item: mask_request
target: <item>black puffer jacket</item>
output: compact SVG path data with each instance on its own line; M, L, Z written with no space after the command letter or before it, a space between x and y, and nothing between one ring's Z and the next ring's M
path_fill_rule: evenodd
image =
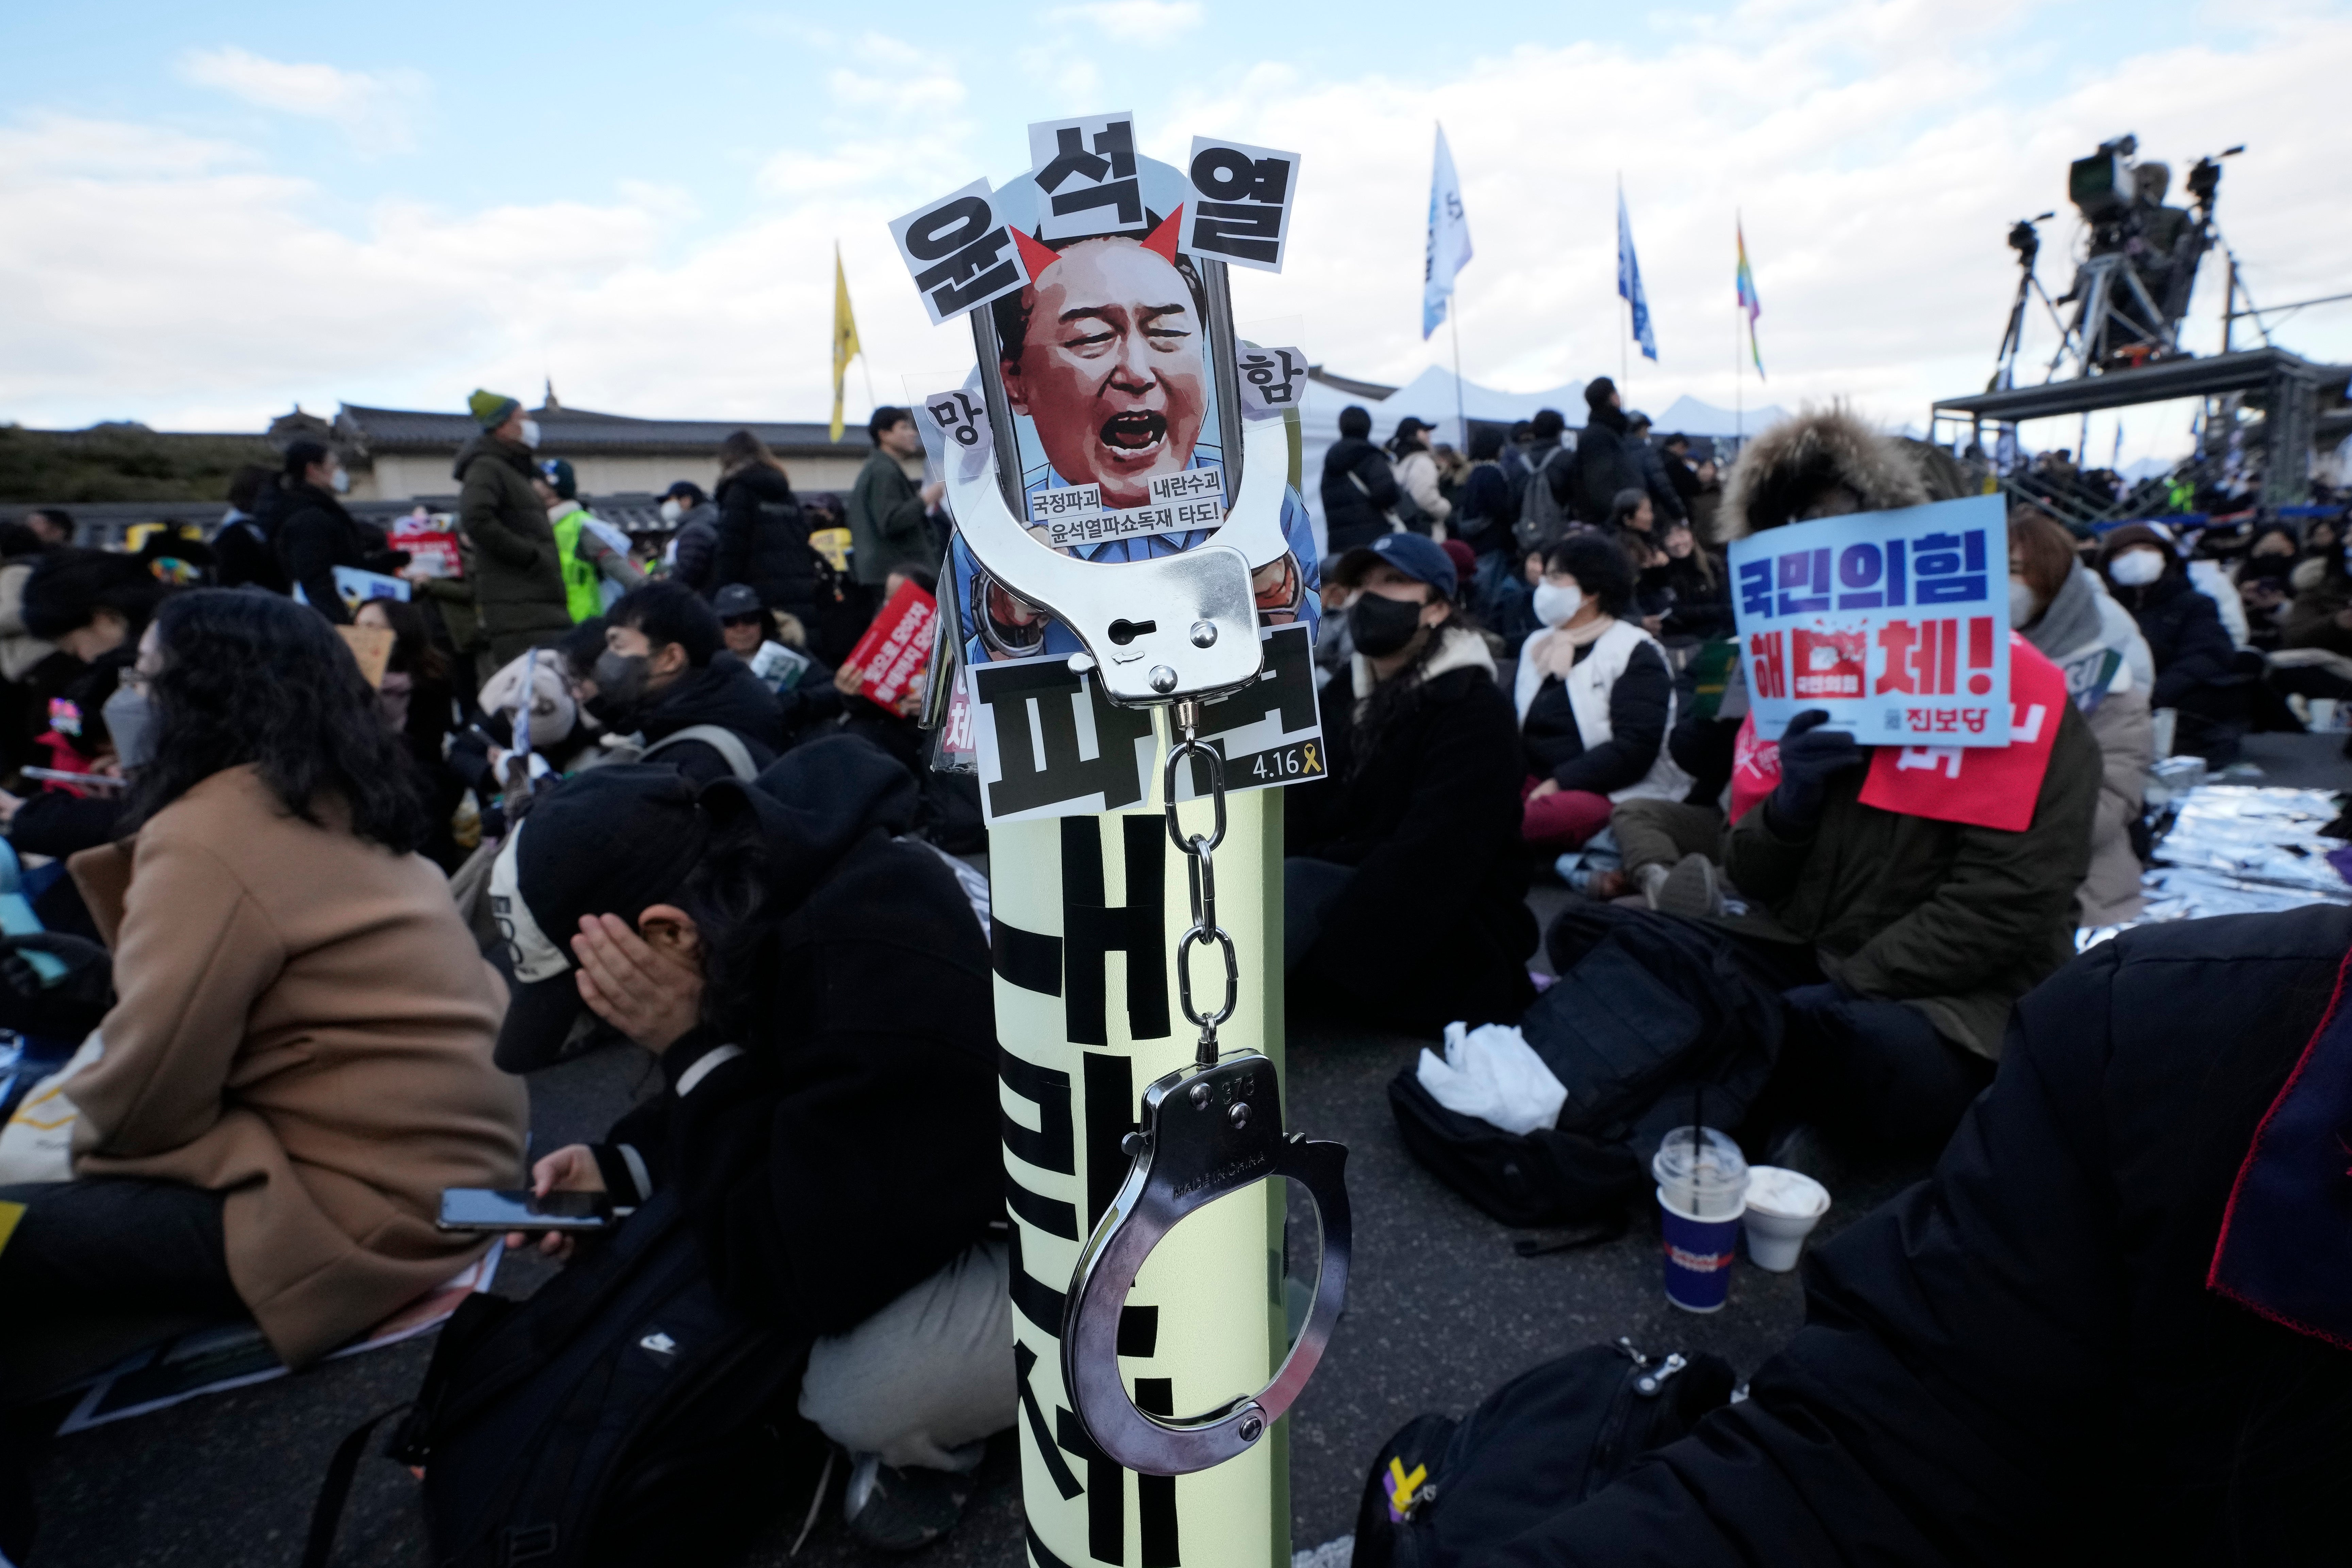
M2200 688L2242 685L2231 676L2237 651L2220 618L2217 605L2192 584L2179 562L2168 562L2164 576L2140 588L2109 585L2113 595L2131 614L2148 644L2157 674L2150 706L2178 708Z
M1361 437L1343 437L1327 450L1320 488L1329 552L1334 557L1345 551L1368 544L1391 531L1388 514L1397 502L1398 489L1390 459L1381 447Z
M2187 921L2135 930L2078 959L2020 1003L1996 1083L1967 1115L1932 1176L1821 1247L1806 1263L1807 1326L1753 1377L1749 1400L1720 1412L1594 1497L1473 1561L1476 1568L1730 1568L1750 1564L2134 1564L2140 1568L2342 1563L2344 1476L2352 1470L2352 1352L2271 1321L2205 1288L2223 1215L2255 1131L2326 1016L2352 935L2352 910L2324 906L2290 913ZM2311 1237L2315 1256L2345 1247L2338 1194L2336 1234Z
M784 714L776 696L730 653L720 652L707 666L686 671L637 716L638 730L649 745L693 726L714 725L732 731L745 742L754 765L764 770L782 749L787 736ZM653 761L675 767L700 784L733 775L725 755L701 741L687 741L661 752Z
M1538 935L1525 899L1520 793L1525 777L1512 703L1495 685L1491 662L1476 635L1456 629L1428 666L1431 673L1414 708L1392 722L1360 767L1350 669L1339 672L1322 703L1329 777L1286 791L1286 853L1354 866L1358 872L1293 982L1335 1010L1433 1034L1450 1021L1515 1022L1534 994L1524 966Z
M1622 489L1645 488L1640 465L1631 453L1627 420L1620 410L1603 406L1591 411L1588 424L1580 430L1570 463L1570 491L1565 498L1580 520L1598 527L1612 519L1615 496Z
M815 569L807 521L783 472L757 462L720 481L716 495L718 509L715 585L741 583L753 588L768 608L790 612L805 623L814 615Z
M384 530L354 519L332 493L310 484L292 484L272 492L273 507L262 515L273 540L279 567L287 583L299 587L311 605L336 624L348 624L352 616L334 583L333 569L337 566L390 573L407 563L405 552L391 552Z
M918 785L904 769L859 740L837 736L798 748L750 786L720 783L702 797L726 834L732 824L758 833L765 905L730 966L748 979L745 993L715 1004L719 1015L664 1053L665 1092L614 1127L598 1158L609 1187L625 1193L636 1185L621 1145L638 1152L655 1184L678 1187L720 1291L736 1308L791 1334L842 1332L946 1265L1001 1221L1003 1208L992 986L987 938L955 879L934 849L898 839L917 813ZM684 1097L675 1090L685 1072L730 1043L743 1053L709 1069Z

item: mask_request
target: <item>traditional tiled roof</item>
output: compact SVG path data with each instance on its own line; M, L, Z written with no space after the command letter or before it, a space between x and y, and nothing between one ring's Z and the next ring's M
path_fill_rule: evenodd
M552 453L589 452L654 455L709 455L734 430L749 429L780 455L809 456L865 450L871 443L862 426L845 426L840 443L832 442L826 424L792 422L645 419L560 406L531 411L541 430L541 449ZM334 422L339 438L366 453L432 452L451 454L479 431L477 422L467 414L374 408L343 404Z

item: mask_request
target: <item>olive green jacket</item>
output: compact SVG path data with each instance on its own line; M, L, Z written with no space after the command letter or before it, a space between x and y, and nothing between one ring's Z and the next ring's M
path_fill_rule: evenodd
M2022 832L2008 832L1888 812L1859 802L1867 770L1856 767L1831 779L1818 827L1809 838L1790 839L1774 829L1762 805L1748 811L1727 837L1724 868L1742 896L1762 904L1786 933L1812 946L1824 974L1862 997L1906 1001L1927 1016L1942 1037L1998 1060L2011 1004L2074 956L2074 900L2089 867L2092 828L2102 785L2101 753L2083 716L2065 703L2031 823Z
M467 443L456 458L455 472L461 484L459 527L473 548L470 580L483 630L496 662L503 663L534 641L567 631L572 626L557 541L546 510L531 485L532 462L528 448L482 434Z

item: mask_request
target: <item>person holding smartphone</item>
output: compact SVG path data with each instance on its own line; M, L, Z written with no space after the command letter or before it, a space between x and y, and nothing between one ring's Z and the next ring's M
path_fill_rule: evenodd
M959 1517L987 1436L1013 1424L1015 1407L989 950L985 930L941 851L906 837L921 797L914 776L866 740L838 734L804 742L747 785L727 778L701 789L667 767L619 765L587 771L538 801L502 849L490 879L516 987L499 1050L542 1059L593 1013L659 1059L664 1089L593 1143L561 1147L534 1164L533 1193L604 1192L619 1210L673 1188L696 1231L720 1297L748 1317L812 1342L797 1408L854 1458L844 1508L853 1534L880 1549L911 1549L942 1534ZM571 1238L553 1234L541 1243L559 1255Z

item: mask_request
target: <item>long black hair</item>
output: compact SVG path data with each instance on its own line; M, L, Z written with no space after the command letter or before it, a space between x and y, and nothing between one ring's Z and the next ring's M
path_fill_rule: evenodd
M400 738L383 725L368 687L347 647L318 612L263 591L211 589L182 593L164 601L155 616L163 663L149 688L155 711L154 754L130 791L122 832L134 830L206 778L231 767L250 764L290 814L318 826L322 797L347 807L352 833L403 855L418 848L425 827Z

